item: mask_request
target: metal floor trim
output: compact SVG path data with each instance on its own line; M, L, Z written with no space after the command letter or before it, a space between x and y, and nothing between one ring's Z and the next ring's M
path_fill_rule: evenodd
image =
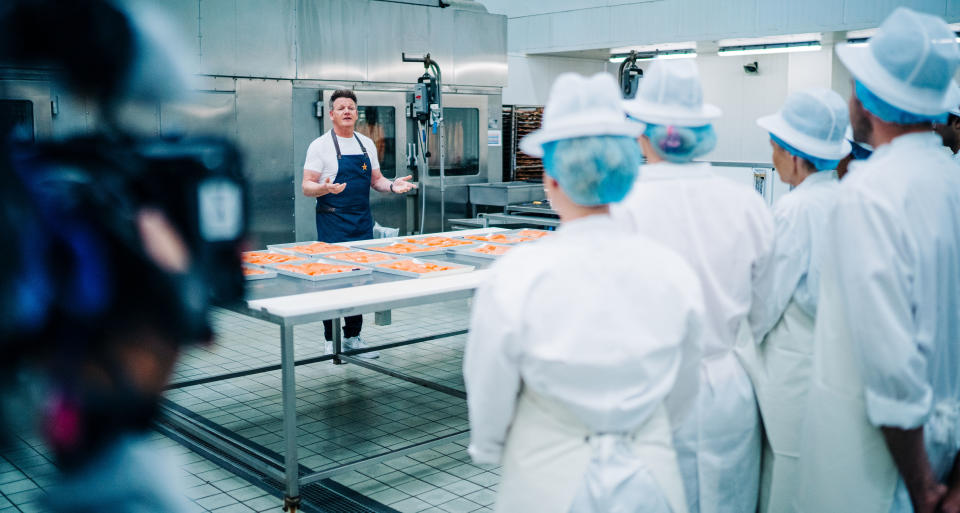
M323 480L300 487L301 500L300 511L307 513L401 513L396 510L374 500L328 478ZM261 489L278 498L278 509L281 508L284 497L284 484L246 465L230 456L218 452L207 443L173 426L165 424L162 419L154 424L158 431ZM279 454L244 438L243 442L270 456L282 461ZM299 469L300 476L313 473L312 469L300 464Z

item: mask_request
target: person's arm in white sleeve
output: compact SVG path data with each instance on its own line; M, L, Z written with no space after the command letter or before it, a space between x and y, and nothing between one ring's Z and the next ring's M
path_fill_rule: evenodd
M774 216L775 233L773 246L768 259L759 261L754 269L754 294L748 318L753 334L755 343L760 344L766 335L778 322L794 294L808 266L810 250L809 232L800 210L791 204L776 210Z
M676 380L672 390L665 397L664 403L670 416L670 420L675 426L686 420L687 415L695 413L700 384L700 369L703 341L704 314L705 310L701 286L693 271L691 269L687 296L690 307L687 312L684 323L686 329L680 349L681 358Z
M850 322L852 341L861 363L868 417L874 425L912 429L924 423L932 403L932 389L927 379L927 355L918 345L914 328L911 290L913 253L894 213L870 200L854 197L841 200L837 209L830 243L835 246L842 304Z
M773 219L769 212L765 210L762 212L758 211L752 220L751 231L749 239L752 244L750 248L743 248L743 252L753 252L754 261L751 266L751 302L747 317L755 343L760 343L765 332L760 332L758 325L760 319L766 319L772 315L765 312L775 287L774 274L775 227Z
M475 296L469 334L464 354L464 379L467 393L470 429L470 442L468 451L474 462L481 464L496 464L500 461L508 430L514 416L517 398L521 384L516 345L520 342L516 334L520 327L518 323L520 318L506 302L513 298L498 289L495 276L480 288Z
M301 185L303 196L312 197L318 197L330 194L339 194L345 189L346 183L339 184L335 183L329 178L323 180L324 165L320 151L320 139L316 139L308 148L303 171L303 177Z

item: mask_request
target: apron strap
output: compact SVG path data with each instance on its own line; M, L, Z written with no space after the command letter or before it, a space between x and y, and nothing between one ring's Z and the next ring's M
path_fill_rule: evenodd
M337 159L340 160L342 155L339 145L337 136L331 128L330 133L335 149L337 155ZM367 151L361 142L355 131L354 136L357 142L361 149L363 155L369 160L368 156Z

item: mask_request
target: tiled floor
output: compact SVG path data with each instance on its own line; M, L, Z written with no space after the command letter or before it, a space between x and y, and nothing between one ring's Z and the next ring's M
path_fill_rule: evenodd
M322 470L467 429L465 401L353 365L335 365L323 362L297 367L298 418L300 463L314 470ZM465 450L466 438L460 437L443 445L335 475L333 480L361 494L401 512L464 512L492 510L500 469L472 465ZM167 394L171 400L276 452L282 452L280 373L276 371L173 390ZM191 349L178 366L174 382L279 363L279 328L275 325L226 311L217 311L214 318L218 339L213 347ZM178 454L187 496L198 511L234 512L279 511L281 500L168 438L156 433L155 440L160 449ZM29 438L3 451L0 461L0 511L39 511L43 492L57 473L42 446ZM457 301L393 311L390 326L374 326L373 315L365 316L363 338L372 345L465 329L468 323L469 301ZM376 363L462 390L461 362L464 334L382 351ZM298 326L295 330L295 350L297 359L323 354L321 323Z

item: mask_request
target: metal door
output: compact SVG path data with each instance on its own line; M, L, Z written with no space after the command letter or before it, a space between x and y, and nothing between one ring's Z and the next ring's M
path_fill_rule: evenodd
M406 147L405 94L401 92L387 92L355 91L358 103L358 119L354 130L371 138L376 146L381 172L385 178L392 179L409 174L406 165ZM399 228L401 233L407 233L415 227L407 226L407 200L402 196L389 193L381 193L370 189L370 199L374 220L381 225L387 227ZM329 131L333 128L328 114L329 108L329 99L335 90L322 90L320 95L323 102L323 114L321 118L321 134Z

